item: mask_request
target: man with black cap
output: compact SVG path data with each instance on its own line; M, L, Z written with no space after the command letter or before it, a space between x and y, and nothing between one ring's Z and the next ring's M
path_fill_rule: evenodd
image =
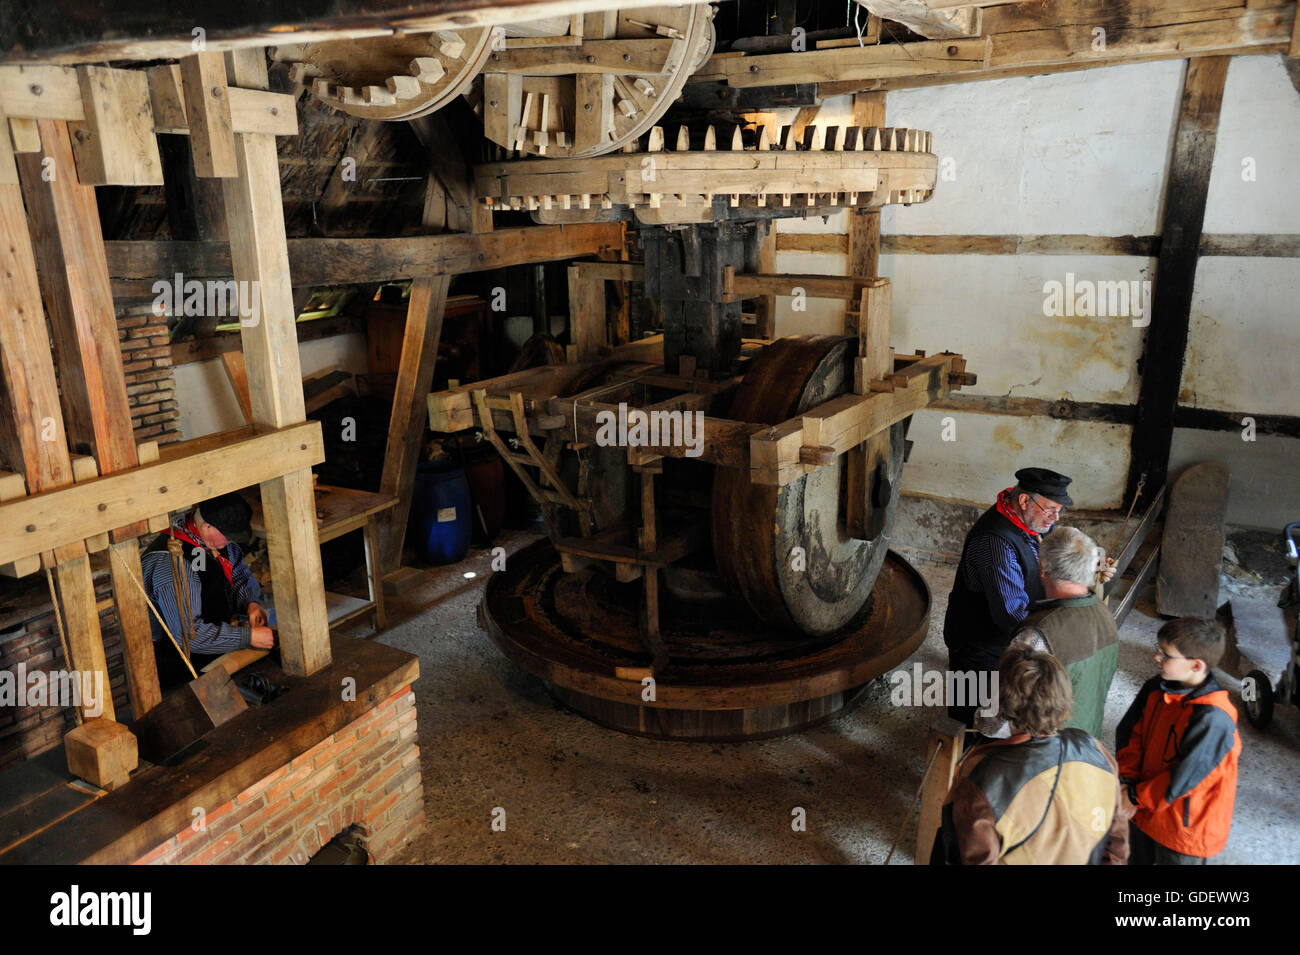
M1041 537L1052 529L1064 509L1074 503L1066 490L1072 479L1053 470L1034 467L1016 471L1017 484L1000 492L994 505L978 519L966 537L944 621L944 639L949 651L949 670L971 672L997 672L998 660L1029 611L1030 604L1046 599L1039 572L1038 546ZM972 726L976 706L948 706L950 716ZM1113 576L1113 569L1103 569L1102 580Z
M274 612L264 601L261 587L244 560L238 540L248 542L252 507L240 496L231 492L205 501L172 520L171 528L152 541L140 558L145 587L177 645L186 649L196 672L225 652L250 647L269 649L275 645ZM167 688L192 678L171 639L164 633L156 618L151 619L160 686Z

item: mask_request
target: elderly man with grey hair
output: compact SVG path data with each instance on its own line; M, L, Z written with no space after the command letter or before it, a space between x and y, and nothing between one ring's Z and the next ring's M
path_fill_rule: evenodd
M1016 635L1017 639L1044 642L1047 648L1065 667L1074 692L1074 712L1067 725L1082 729L1095 737L1101 737L1106 698L1118 663L1118 632L1111 613L1099 597L1096 585L1105 563L1105 552L1078 528L1058 526L1052 534L1044 538L1039 550L1039 573L1046 599L1034 603Z

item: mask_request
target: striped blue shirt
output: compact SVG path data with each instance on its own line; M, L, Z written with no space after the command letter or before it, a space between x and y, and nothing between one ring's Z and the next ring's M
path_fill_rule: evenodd
M184 568L188 586L188 604L193 617L193 633L190 645L191 653L217 655L250 646L251 631L249 626L207 622L200 618L202 592L198 573L187 560ZM144 553L140 558L145 589L179 645L183 643L180 615L175 593L172 557L167 549ZM243 551L234 541L228 542L222 553L233 564L231 581L236 605L241 613L246 613L249 602L262 602L262 589L243 558ZM153 641L167 641L167 636L151 613L150 617ZM173 519L172 526L184 532L187 516L183 514Z
M1028 615L1030 602L1019 561L1013 548L1003 539L991 534L977 536L967 545L965 567L965 582L968 588L984 594L993 620L1004 633L1011 633ZM1036 557L1038 552L1038 539L1017 529L1017 533L1023 533Z

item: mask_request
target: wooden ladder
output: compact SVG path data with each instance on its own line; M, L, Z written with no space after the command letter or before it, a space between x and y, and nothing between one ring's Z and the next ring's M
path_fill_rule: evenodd
M541 503L559 504L571 508L585 518L592 502L588 499L578 497L568 490L557 470L558 458L563 442L558 440L548 441L545 451L538 448L531 438L521 392L512 392L505 396L489 396L485 389L476 389L472 393L480 424L487 438L525 486L534 499ZM515 434L524 453L513 451L502 438L496 429L492 414L495 409L511 412ZM537 467L542 479L542 485L535 481L526 468Z

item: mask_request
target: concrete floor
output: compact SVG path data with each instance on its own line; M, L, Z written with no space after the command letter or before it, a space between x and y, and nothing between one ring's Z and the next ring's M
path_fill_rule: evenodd
M406 863L883 863L920 781L927 729L942 709L891 705L888 681L877 680L863 705L817 729L775 740L735 744L677 743L640 739L601 728L560 707L537 680L504 658L475 624L475 610L490 570L488 552L477 548L459 565L427 570L427 583L390 602L390 628L376 639L419 655L422 675L415 687L428 827L397 858ZM1219 863L1300 863L1300 816L1291 797L1300 768L1300 719L1295 708L1279 708L1272 727L1261 735L1240 718L1243 745L1237 804L1230 841ZM1159 623L1148 594L1129 617L1121 634L1120 670L1111 688L1103 742L1113 747L1115 726L1143 680L1155 672L1151 656ZM1287 658L1276 586L1231 593L1241 648L1275 678ZM940 630L953 567L921 564L934 596L929 637L913 660L941 670L947 661ZM910 864L916 836L913 815L891 864ZM535 538L515 531L499 542L510 552ZM791 824L796 808L805 810L807 831L795 832ZM504 810L505 830L494 832L492 823ZM1239 682L1220 676L1235 698Z

